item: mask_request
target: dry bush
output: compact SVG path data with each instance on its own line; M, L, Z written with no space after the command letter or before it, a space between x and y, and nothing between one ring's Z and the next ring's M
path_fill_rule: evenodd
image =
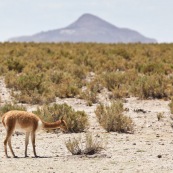
M94 104L98 102L98 98L97 97L98 93L100 93L103 88L101 80L99 77L95 77L92 79L86 79L89 80L85 82L87 82L86 87L86 89L81 92L80 95L81 98L87 101L87 105L89 106L93 106L91 105Z
M15 104L14 102L14 104L10 103L6 103L6 104L0 107L0 116L1 116L5 113L12 110L17 110L26 111L26 108L24 106Z
M46 105L41 108L37 108L37 111L34 111L34 113L40 116L43 120L48 121L50 122L59 120L62 116L66 122L68 127L68 131L71 132L83 132L87 126L88 124L88 119L86 113L83 111L74 111L74 109L66 104L54 104L51 106Z
M16 89L17 91L21 91L13 95L19 102L24 103L40 104L47 103L55 101L55 91L51 85L51 83L45 77L43 73L39 73L35 74L33 71L26 74L21 74L17 76L15 75L14 71L11 72L7 74L9 74L6 78L6 83L8 87Z
M65 144L68 150L69 151L74 155L81 155L79 154L92 155L98 153L105 148L104 147L103 140L101 143L101 141L96 139L96 138L94 139L93 135L89 133L85 135L85 141L83 145L83 143L81 139L82 138L77 138L69 139L69 140L65 142Z
M94 139L93 135L91 133L88 133L87 135L86 133L86 137L85 141L86 139L85 145L85 149L83 151L84 154L91 155L98 153L103 149L104 149L104 145L106 144L103 144L103 140L101 143L101 141L96 139L96 138ZM104 139L100 139L102 140Z
M81 138L72 138L74 139L70 139L65 142L66 147L68 150L69 151L74 155L78 155L82 154L82 148L81 150L82 146L81 148L82 141L81 143Z
M98 99L97 98L97 92L96 91L92 91L92 90L87 89L82 92L81 93L81 98L87 101L87 105L90 106L92 106L93 103L97 103Z
M123 115L123 111L124 111L122 102L118 101L116 102L112 102L110 106L106 106L102 104L98 105L95 112L99 122L103 128L107 130L108 132L112 131L116 132L122 132L126 133L129 132L133 132L134 123L133 122L131 118L127 116Z
M17 90L17 79L16 81L17 76L15 71L8 71L5 76L5 82L7 87L10 88L15 88L13 89Z
M107 87L109 91L114 90L112 89L119 87L123 82L123 84L126 83L126 74L121 72L112 72L108 73L105 73L103 76L103 78L105 83L106 89Z
M139 76L137 80L134 83L131 89L131 92L136 96L137 96L142 99L152 98L156 98L160 99L162 98L166 98L168 97L167 86L169 81L168 80L163 78L163 76L155 74L149 76L143 75L145 76Z
M50 73L50 78L54 85L56 93L56 96L61 97L59 98L74 97L79 94L80 82L78 79L74 78L74 76L73 76L69 73L61 71L56 71L51 74Z
M9 57L11 58L7 58L6 63L7 67L9 71L15 71L19 73L21 73L24 67L24 63L22 62L21 58L13 57Z

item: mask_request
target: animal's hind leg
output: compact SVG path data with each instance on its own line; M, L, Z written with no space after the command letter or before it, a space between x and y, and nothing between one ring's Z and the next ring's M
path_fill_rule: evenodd
M7 158L9 157L7 153L7 143L8 143L11 151L14 157L15 157L14 153L11 146L11 138L13 131L13 129L11 129L7 128L7 132L6 137L4 141L4 146L5 154ZM10 141L9 142L9 140L10 140Z
M37 157L38 157L36 153L35 144L35 131L31 132L31 139L33 148L34 156Z
M16 157L12 148L11 141L11 135L8 141L8 144L11 152L14 158L18 157L17 156Z
M27 155L27 149L29 141L29 138L30 132L26 132L25 143L25 157L29 157Z

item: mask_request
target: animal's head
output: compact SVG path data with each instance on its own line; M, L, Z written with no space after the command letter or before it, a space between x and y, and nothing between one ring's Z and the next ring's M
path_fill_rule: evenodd
M63 132L67 132L68 131L68 127L66 122L63 118L63 116L60 121L60 128Z

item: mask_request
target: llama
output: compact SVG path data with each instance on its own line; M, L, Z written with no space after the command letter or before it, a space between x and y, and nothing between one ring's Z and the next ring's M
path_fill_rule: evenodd
M15 130L23 131L26 133L25 142L25 157L28 157L27 153L27 149L29 141L29 137L31 133L31 140L33 148L33 152L35 157L38 157L36 153L35 144L35 142L36 132L42 129L54 129L59 128L63 131L67 131L67 126L66 122L62 119L52 123L45 122L42 120L36 115L35 114L24 111L20 111L14 110L6 113L2 116L2 122L4 126L6 129L6 136L4 142L4 146L5 154L7 158L9 157L7 153L7 143L14 158L18 157L14 154L13 148L12 150L11 139L12 135Z

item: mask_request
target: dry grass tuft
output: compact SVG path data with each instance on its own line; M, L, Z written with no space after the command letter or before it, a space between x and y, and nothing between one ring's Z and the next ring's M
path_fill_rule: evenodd
M74 155L81 155L79 154L92 155L98 153L102 150L104 149L104 147L103 142L100 141L95 138L96 139L94 139L92 134L89 133L85 135L85 140L84 145L82 145L83 143L81 139L82 138L76 138L70 139L66 142L65 143L66 146L68 150L69 151Z
M69 151L74 155L78 155L82 154L81 145L82 141L81 143L81 138L72 138L74 139L69 139L69 140L65 142L66 147L68 150Z
M158 121L159 121L164 118L164 113L162 112L158 113L157 112L157 117Z

